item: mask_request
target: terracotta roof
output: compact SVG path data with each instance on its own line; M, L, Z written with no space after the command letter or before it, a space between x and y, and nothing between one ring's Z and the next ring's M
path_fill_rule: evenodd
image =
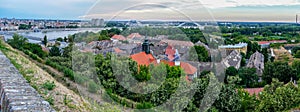
M126 40L126 38L122 35L115 35L111 38L113 39L120 40Z
M161 60L161 62L170 66L175 66L175 62L168 61L164 60Z
M148 65L146 66L150 65L151 62L155 61L155 59L152 54L146 54L145 52L141 52L130 56L130 58L137 62L138 65Z
M132 33L128 36L126 37L131 39L135 38L141 38L142 36L138 33Z
M284 40L273 40L271 41L258 41L258 44L261 45L265 44L278 43L286 43L288 41Z
M120 53L125 52L123 51L118 48L114 48L114 50L116 53Z
M188 63L184 62L180 62L180 67L184 70L186 74L195 74L197 72L197 68ZM175 66L175 62L168 61L164 60L161 61L161 62L170 66Z
M259 95L259 93L263 91L263 88L245 88L244 90L247 92L251 95L256 94L254 95Z
M195 74L196 71L197 73L197 68L196 68L190 64L189 63L181 62L180 64L181 68L183 68L186 74Z
M170 61L174 59L174 56L176 52L174 48L173 47L169 45L169 46L166 48L165 53Z

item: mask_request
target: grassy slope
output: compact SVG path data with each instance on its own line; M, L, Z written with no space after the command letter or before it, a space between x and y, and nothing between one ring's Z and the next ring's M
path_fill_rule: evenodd
M12 48L12 47L0 40L0 49L11 61L24 77L30 84L33 87L37 90L44 99L54 104L52 106L56 111L67 112L85 112L89 111L106 112L121 112L123 109L116 105L112 105L104 102L102 104L104 105L99 105L94 103L90 103L82 98L81 96L77 94L69 88L60 83L48 73L44 70L42 69L29 59L23 56L24 53L21 52ZM47 81L54 82L56 87L52 90L48 90L44 88L43 89L43 84Z
M40 94L45 99L51 103L53 103L52 107L58 111L70 111L74 112L79 111L89 111L90 104L82 99L81 97L74 92L55 80L52 76L40 68L35 64L28 59L23 56L19 54L19 52L8 45L2 42L1 47L2 45L1 50L11 61L17 68L20 72L30 83ZM55 86L56 87L52 90L48 90L44 88L43 89L43 84L47 81L54 82Z

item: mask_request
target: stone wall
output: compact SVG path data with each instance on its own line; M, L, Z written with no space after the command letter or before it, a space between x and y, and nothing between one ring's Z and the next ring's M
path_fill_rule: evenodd
M25 111L30 112L54 112L54 111L48 102L43 99L34 88L29 85L29 84L18 71L13 65L7 57L0 51L0 100L1 112L21 112Z

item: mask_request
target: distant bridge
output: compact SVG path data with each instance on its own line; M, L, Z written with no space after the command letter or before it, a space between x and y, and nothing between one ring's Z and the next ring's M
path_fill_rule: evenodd
M186 22L179 24L178 27L184 27L185 25L192 24L196 26L186 26L189 27L199 27L197 28L201 27L201 25L197 23L193 22Z

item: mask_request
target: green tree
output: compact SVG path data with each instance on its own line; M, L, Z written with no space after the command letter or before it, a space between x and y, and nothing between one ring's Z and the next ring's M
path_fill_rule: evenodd
M56 41L63 42L63 38L60 37L56 39Z
M292 83L291 82L285 85L284 86L283 82L279 82L278 80L274 79L271 85L266 85L263 92L259 95L260 103L258 107L257 106L257 111L271 111L273 112L286 111L296 107L299 106L300 102L300 97L299 90L298 86L296 86Z
M267 61L268 63L269 57L268 49L267 48L263 48L262 51L263 56L264 54L264 60L265 64Z
M236 112L240 110L241 108L241 100L234 87L226 85L224 85L223 84L222 89L218 98L213 105L217 109L220 111L225 112Z
M277 61L273 62L267 62L265 65L263 74L262 78L269 84L271 83L272 79L272 78L276 78L283 82L288 83L291 79L292 78L294 79L292 80L297 80L296 73L295 69L294 69L290 66L289 66L287 62L284 62Z
M234 76L238 75L238 70L234 67L232 66L228 68L225 70L225 77L224 82L227 83L228 83L228 80L229 76Z
M256 110L257 106L259 105L259 101L256 97L255 95L250 95L249 93L242 89L238 89L238 94L241 101L241 106L240 111L249 112L254 112L252 111Z
M23 45L25 45L25 44L28 40L29 39L25 38L24 37L17 34L14 34L12 39L8 39L8 44L10 44L13 48L22 49Z
M71 53L73 49L74 44L72 43L71 43L66 47L62 49L64 49L63 52L62 56L70 58L72 54Z
M67 42L68 40L65 36L64 38L64 42Z
M300 46L295 46L297 47L292 48L291 52L292 50L292 54L296 54L299 49L300 51Z
M240 84L243 85L245 85L247 87L251 87L255 84L257 83L258 79L258 75L256 73L256 68L241 68L240 70L239 68L238 74L239 76L242 80Z
M292 68L295 69L295 70L297 74L295 75L297 75L297 79L300 79L300 60L295 60L292 64Z
M143 82L150 80L151 76L149 69L149 67L144 65L140 65L142 66L139 66L139 73L138 74L134 74L135 77L138 81Z
M194 46L194 48L191 48L189 52L190 58L190 60L198 61L202 62L206 62L210 61L210 58L208 52L205 48L206 47L200 46Z
M54 46L50 49L49 54L51 56L61 56L61 53L59 48L55 46Z
M45 46L47 46L48 40L47 41L47 36L45 35L42 42Z
M299 49L296 53L297 54L294 54L295 59L296 58L300 58L300 51Z

